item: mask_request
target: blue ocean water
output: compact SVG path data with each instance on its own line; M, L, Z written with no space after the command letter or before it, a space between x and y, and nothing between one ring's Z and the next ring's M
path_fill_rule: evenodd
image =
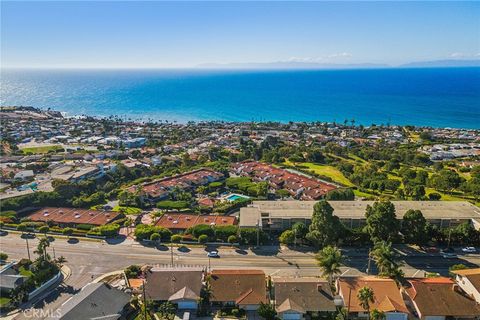
M175 120L181 122L192 120L261 121L333 121L342 122L346 119L355 119L356 124L407 124L442 127L480 128L480 68L427 68L423 69L397 69L281 71L187 70L1 70L0 105L26 105L45 108L49 107L75 115L83 114L101 116L117 115L134 119Z

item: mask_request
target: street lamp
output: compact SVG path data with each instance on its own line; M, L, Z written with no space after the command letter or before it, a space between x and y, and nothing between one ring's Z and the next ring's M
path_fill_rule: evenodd
M28 259L31 260L29 248L28 235L25 236L27 251L28 255Z

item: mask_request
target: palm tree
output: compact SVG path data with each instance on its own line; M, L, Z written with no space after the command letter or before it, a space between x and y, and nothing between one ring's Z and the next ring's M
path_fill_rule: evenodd
M368 286L364 286L358 291L357 298L359 299L361 307L368 313L370 312L370 303L373 303L375 299L373 290L369 287Z
M370 320L385 320L386 318L385 313L376 309L375 309L370 312Z
M341 273L340 268L343 264L343 257L339 249L335 247L331 246L327 246L322 249L316 256L317 263L322 271L323 275L328 277L328 280L331 286L333 286L333 279L334 275Z
M34 252L34 253L38 254L39 258L45 260L45 261L49 260L49 256L46 249L50 246L50 242L49 242L48 238L40 238L38 243L37 248Z
M397 258L394 251L393 251L391 243L388 243L383 241L376 243L372 252L371 251L371 256L375 262L379 271L379 275L389 277L396 280L398 282L403 276L403 272L400 268L400 264L397 262Z

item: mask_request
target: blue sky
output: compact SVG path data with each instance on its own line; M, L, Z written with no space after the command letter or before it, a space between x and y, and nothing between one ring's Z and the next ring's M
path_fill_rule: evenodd
M480 59L480 2L241 2L117 2L75 2L71 1L41 2L1 1L1 67L189 67L204 63L230 63L296 61L328 63L379 63L398 64L414 61L444 59Z

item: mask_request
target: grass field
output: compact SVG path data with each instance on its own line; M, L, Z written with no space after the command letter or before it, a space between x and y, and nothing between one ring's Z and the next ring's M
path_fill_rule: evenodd
M42 154L47 153L53 151L55 152L61 149L63 149L62 146L56 145L50 145L52 146L47 146L31 147L27 147L22 149L23 153L28 154L26 153L38 154Z
M320 175L325 176L340 184L347 186L353 186L353 183L346 178L338 169L333 166L327 165L321 165L308 162L296 163L295 164L287 160L285 163L286 165L291 166L296 165L294 164L300 165L305 167Z
M142 210L142 209L134 207L116 206L115 206L112 211L119 212L123 209L123 213L127 215L137 215L141 214Z

